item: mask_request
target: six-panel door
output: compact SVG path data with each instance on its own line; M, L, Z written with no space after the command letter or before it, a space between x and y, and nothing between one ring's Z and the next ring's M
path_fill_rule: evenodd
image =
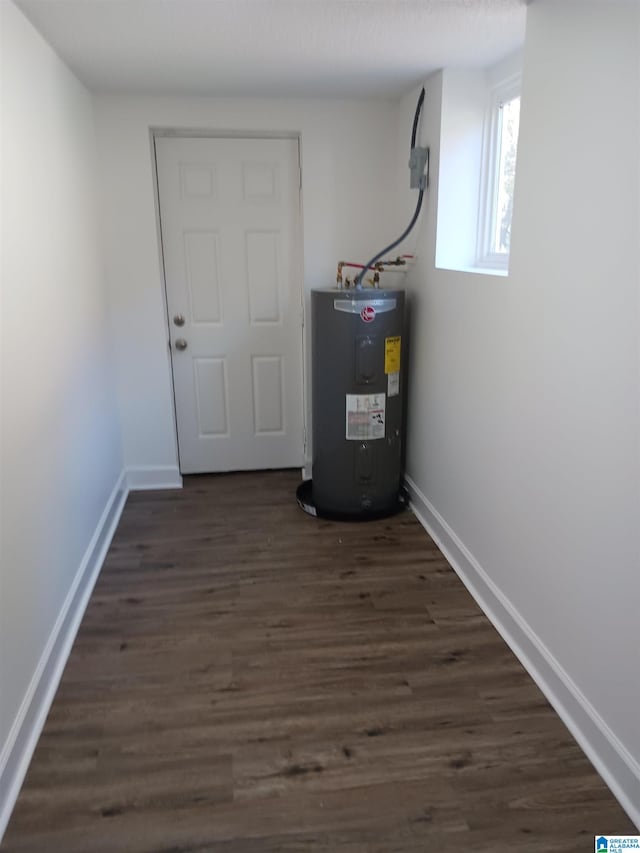
M303 460L302 325L302 291L299 256L299 169L297 140L285 139L157 137L156 142L159 198L181 473L208 472L302 466Z

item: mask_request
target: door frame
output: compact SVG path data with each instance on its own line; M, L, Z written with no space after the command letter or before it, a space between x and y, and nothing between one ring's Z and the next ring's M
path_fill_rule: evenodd
M151 126L149 132L156 229L166 340L167 366L169 373L172 408L174 445L179 470L182 475L178 437L177 411L173 365L173 355L170 339L171 332L162 233L156 143L157 138L262 139L266 140L279 139L293 140L297 142L299 182L298 187L298 204L296 232L293 236L293 274L297 276L299 301L302 368L301 404L303 408L303 461L302 476L306 473L308 454L307 438L309 434L307 387L307 372L309 368L307 352L306 293L304 285L304 252L303 240L304 234L302 184L302 134L298 131L287 131L231 130Z

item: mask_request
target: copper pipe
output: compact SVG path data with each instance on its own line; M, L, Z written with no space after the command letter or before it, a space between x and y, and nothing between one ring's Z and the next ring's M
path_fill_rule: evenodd
M402 255L393 260L380 260L373 265L366 268L375 272L383 272L385 267L392 266L402 266L406 265L406 258L411 258L413 255ZM345 267L360 269L365 271L365 266L361 264L353 262L340 261L337 266L337 272L336 281L338 285L342 285L343 279L342 272Z

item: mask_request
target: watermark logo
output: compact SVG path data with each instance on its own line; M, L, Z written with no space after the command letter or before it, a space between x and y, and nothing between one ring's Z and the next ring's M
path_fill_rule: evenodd
M627 853L634 850L640 851L640 836L619 836L595 836L594 841L594 847L595 853Z

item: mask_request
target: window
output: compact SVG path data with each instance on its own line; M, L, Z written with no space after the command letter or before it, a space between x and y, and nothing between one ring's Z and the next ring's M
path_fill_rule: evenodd
M441 72L441 100L440 143L437 172L436 267L479 275L507 275L511 237L511 213L513 205L516 149L517 144L522 73L522 55L518 50L492 66L482 69L445 69Z
M477 266L498 270L508 268L509 257L519 124L521 79L519 75L494 87L492 91L486 120L478 227Z

